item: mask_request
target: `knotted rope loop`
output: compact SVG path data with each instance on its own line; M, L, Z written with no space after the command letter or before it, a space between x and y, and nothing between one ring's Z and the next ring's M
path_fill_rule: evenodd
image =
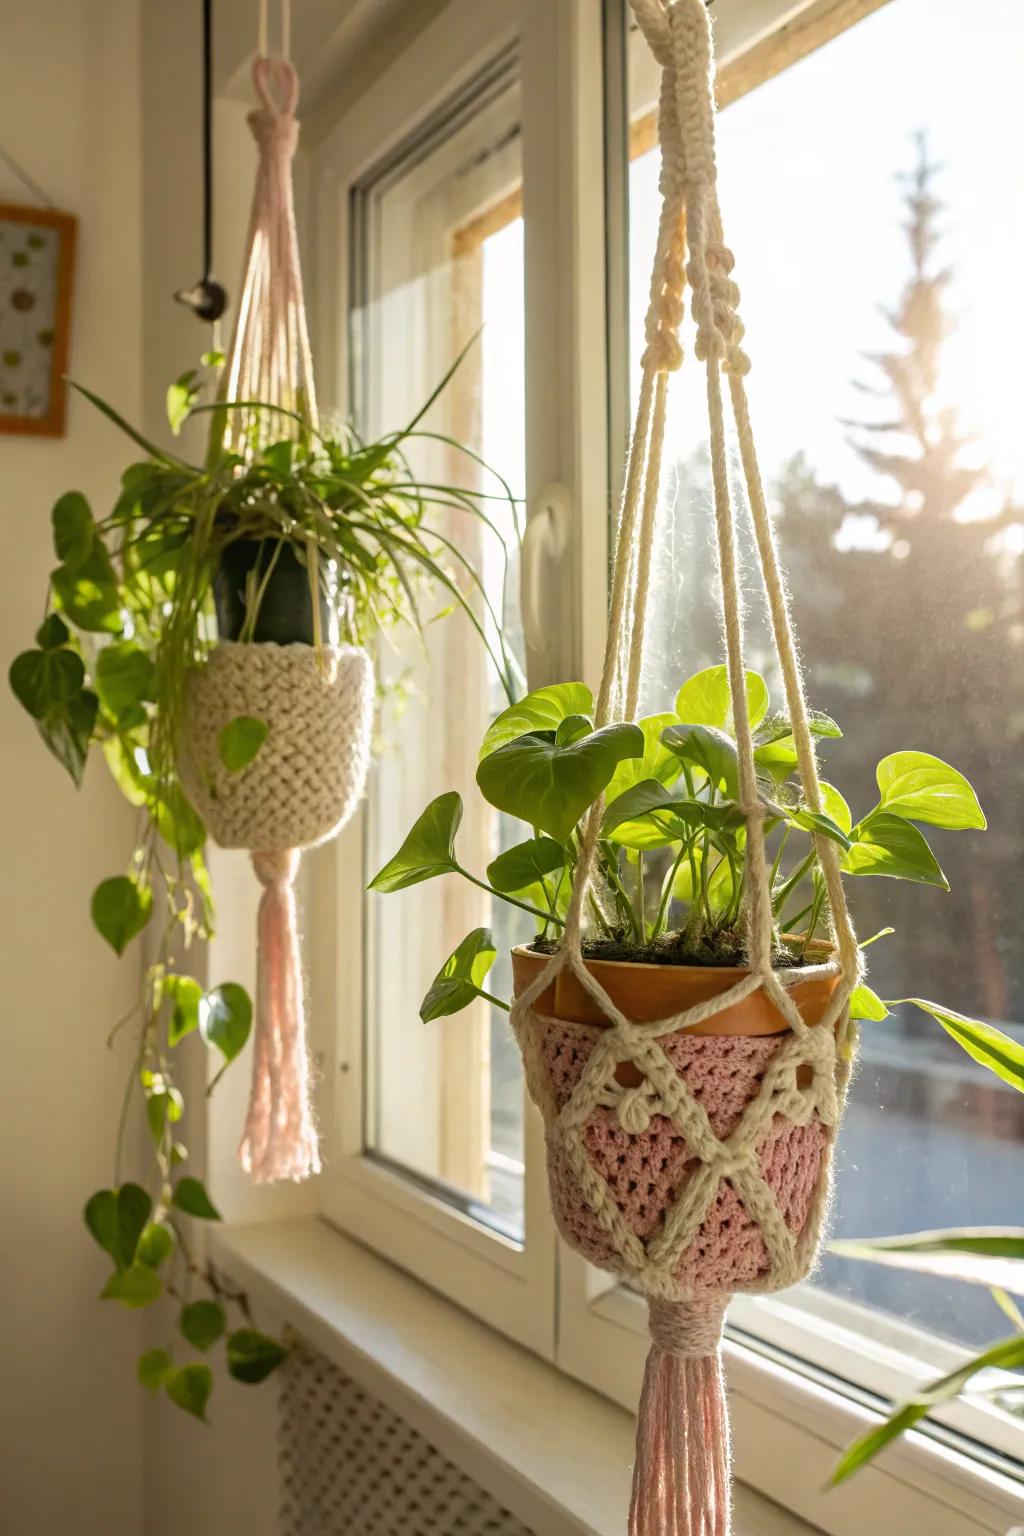
M291 886L294 882L299 867L300 853L298 849L283 849L268 851L254 851L251 856L253 868L261 884L265 889L276 886Z
M719 1294L713 1294L687 1303L681 1303L652 1298L648 1302L649 1331L654 1345L665 1354L680 1357L713 1355L718 1348L722 1334L728 1298Z

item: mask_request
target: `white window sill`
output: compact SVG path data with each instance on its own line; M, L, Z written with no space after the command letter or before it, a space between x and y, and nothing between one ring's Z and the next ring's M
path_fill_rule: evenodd
M539 1536L621 1536L626 1524L634 1431L632 1416L502 1336L315 1218L222 1228L211 1233L210 1257L254 1296L263 1326L291 1326L368 1392L384 1402ZM741 1485L736 1488L735 1536L810 1536L813 1528Z

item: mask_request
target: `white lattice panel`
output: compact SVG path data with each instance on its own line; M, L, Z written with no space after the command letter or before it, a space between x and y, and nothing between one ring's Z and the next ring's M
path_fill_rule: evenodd
M392 1411L367 1394L327 1360L304 1345L296 1348L283 1369L280 1402L280 1444L283 1498L281 1536L535 1536Z

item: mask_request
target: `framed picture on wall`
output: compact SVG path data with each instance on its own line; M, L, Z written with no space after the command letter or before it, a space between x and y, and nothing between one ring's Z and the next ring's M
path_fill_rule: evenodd
M74 252L77 221L73 216L48 209L0 204L0 432L60 437L65 431L65 374L68 358Z

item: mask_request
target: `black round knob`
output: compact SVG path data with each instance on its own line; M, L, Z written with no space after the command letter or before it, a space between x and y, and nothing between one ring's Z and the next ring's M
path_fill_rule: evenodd
M177 291L174 296L176 300L190 308L198 318L206 322L217 321L224 313L228 304L228 296L224 287L213 279L206 278L199 281L191 288Z

